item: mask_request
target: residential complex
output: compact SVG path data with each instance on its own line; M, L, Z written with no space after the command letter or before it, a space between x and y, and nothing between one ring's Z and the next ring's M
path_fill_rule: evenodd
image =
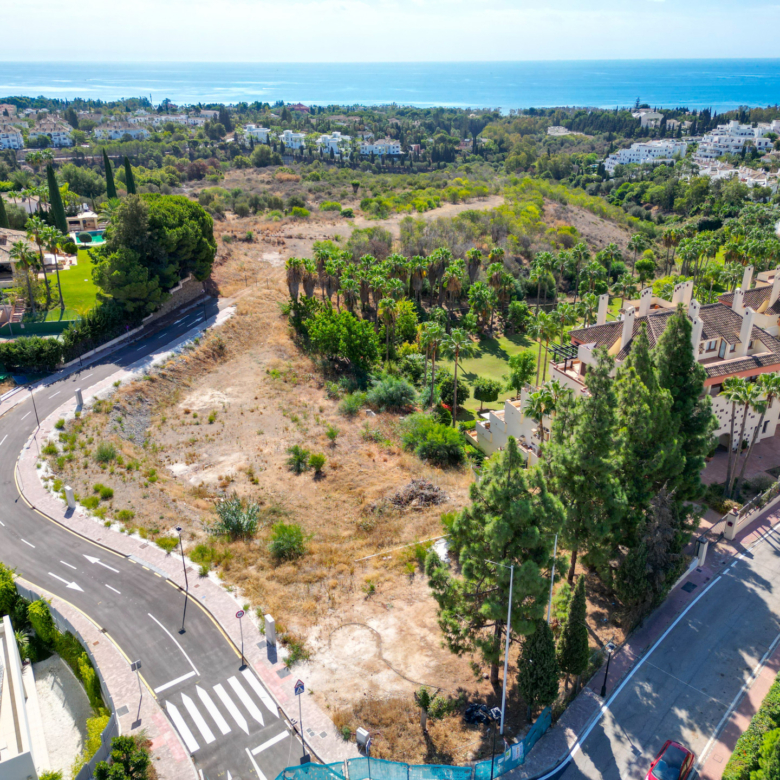
M306 135L305 133L297 133L286 128L279 137L284 146L289 149L299 149L303 147Z
M698 175L717 180L727 179L736 177L741 182L750 187L768 187L775 193L778 189L778 173L771 173L760 169L750 168L745 166L737 167L718 160L700 160Z
M72 129L69 125L56 121L46 120L38 123L29 131L28 138L31 143L34 143L39 136L44 136L48 137L50 145L56 148L73 146L72 133Z
M655 346L675 310L682 305L692 325L691 348L706 372L705 391L711 396L713 412L718 420L718 427L714 434L722 444L728 445L731 419L731 404L721 392L724 380L730 376L753 377L763 373L780 371L780 341L777 337L780 318L780 269L759 274L756 288L750 289L753 267L746 267L740 288L733 294L721 296L719 302L703 306L692 297L693 281L681 283L675 286L671 302L654 296L651 286L643 289L638 300L625 303L619 320L607 321L608 294L600 296L596 324L570 332L571 344L553 349L553 358L549 365L549 375L577 394L587 393L585 378L589 369L596 361L594 349L605 347L619 366L630 352L632 343L642 324L646 326L651 347ZM538 459L540 443L549 438L550 418L545 416L541 425L526 412L528 396L533 389L526 388L519 399L506 401L503 410L485 412L470 434L480 448L488 454L504 447L508 436L514 436L533 464ZM780 403L771 403L758 436L759 440L774 435L780 413ZM761 415L749 410L744 437L751 438ZM740 427L742 420L740 410L735 423Z
M95 128L94 133L94 137L98 140L120 140L126 136L130 137L134 140L143 140L149 137L150 133L146 128L127 122L113 122Z
M24 145L23 137L18 127L9 123L0 123L0 149L22 149Z
M329 155L332 150L335 157L339 158L343 152L345 156L349 157L349 145L352 139L351 136L343 135L338 131L334 131L329 135L325 134L319 137L316 142L323 154Z
M702 160L714 160L726 154L740 154L748 141L761 153L768 151L773 147L773 141L765 136L770 133L780 134L780 120L774 120L770 123L760 123L756 126L741 124L737 120L732 120L726 125L721 125L703 136L696 152L695 157Z
M248 124L243 127L245 135L254 139L262 143L268 143L269 139L272 134L268 128L263 127L259 127L253 124Z
M672 163L685 157L689 140L660 139L637 143L633 143L630 148L620 150L608 156L604 162L604 166L607 172L613 174L617 165L653 163Z
M374 141L365 141L361 143L360 150L361 155L369 156L373 151L373 155L400 155L402 152L400 141L389 138L385 138Z

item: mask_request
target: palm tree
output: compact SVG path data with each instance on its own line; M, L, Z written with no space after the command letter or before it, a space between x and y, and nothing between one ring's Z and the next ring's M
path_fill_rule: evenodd
M452 357L454 363L453 396L452 423L454 428L456 425L456 420L458 404L457 401L457 382L459 359L471 356L474 350L474 344L467 332L460 328L453 328L450 334L446 336L442 343L442 347L446 354Z
M442 286L446 291L447 298L449 305L449 312L451 317L453 305L459 299L463 284L463 279L466 272L464 260L455 260L446 271L442 278Z
M745 474L746 468L759 434L763 425L767 409L771 406L775 398L780 397L780 374L776 373L758 375L755 385L764 397L754 406L755 410L760 411L760 417L757 424L754 429L752 438L741 468L740 473L735 485L734 494L739 496L739 491Z
M360 287L355 277L348 277L342 278L341 285L341 290L344 300L345 306L350 313L354 314L355 306L360 296Z
M723 384L723 393L732 403L731 435L729 445L729 456L726 483L723 496L729 499L736 474L736 466L739 459L739 454L744 436L744 430L746 425L748 408L758 398L758 392L754 384L741 377L729 377ZM733 433L736 405L742 405L743 411L739 436L734 440ZM734 464L732 469L732 456L734 452Z
M559 332L560 328L559 322L553 315L541 312L538 319L541 321L540 337L544 339L545 343L545 349L542 376L542 383L546 380L547 361L549 345L550 341L555 339Z
M543 387L538 390L533 392L528 395L526 402L525 410L528 415L537 422L537 433L539 440L539 448L540 452L545 439L544 428L544 418L548 413L552 405L552 396L547 387Z
M482 262L482 254L480 250L476 248L473 248L466 253L467 271L470 285L474 284L477 278Z
M428 264L425 258L419 255L411 257L410 266L410 284L416 300L421 303L421 293Z
M538 317L530 321L527 327L527 332L530 337L538 342L538 349L536 375L536 380L535 385L538 387L540 383L541 362L542 344L542 324Z
M301 279L304 289L304 293L307 298L311 298L314 296L318 279L317 271L315 262L310 258L305 258L303 268L301 274Z
M340 281L343 270L343 262L339 259L331 259L326 262L324 273L324 282L325 292L329 303L334 293L337 298L337 309L340 313Z
M398 310L396 300L390 297L385 297L380 300L378 306L378 314L385 326L386 334L386 362L389 361L390 335L395 325L398 314Z
M11 248L9 254L11 258L15 263L16 267L20 268L24 273L27 284L29 299L33 316L36 312L36 307L30 275L30 271L35 269L37 263L37 259L35 254L24 241L21 240L14 243Z
M624 274L615 281L611 290L611 294L616 297L620 296L620 308L623 308L625 298L635 293L636 291L636 284L633 278L629 274Z
M583 317L583 320L586 327L590 325L591 317L594 317L598 309L598 297L593 293L587 293L577 305L579 314Z
M571 327L576 324L579 315L575 306L566 302L561 302L551 314L557 322L562 344L566 333L566 329Z
M61 312L65 309L61 283L59 275L58 260L59 243L65 238L56 227L47 227L43 233L42 239L47 250L54 255L55 263L55 269L58 287Z
M643 234L639 233L632 235L627 245L629 251L633 252L633 259L631 273L634 274L634 270L638 254L645 251L649 246L649 241Z
M531 270L530 279L537 282L537 290L535 314L539 312L541 288L542 283L555 266L555 256L550 252L545 251L537 253L531 265Z
M99 207L98 211L100 215L105 221L110 223L115 216L121 203L120 199L115 198L104 201Z
M594 259L583 269L583 275L588 281L588 288L591 293L594 291L596 281L606 276L606 270L601 263Z
M322 247L316 247L313 252L317 270L319 283L321 290L322 300L325 301L325 264L332 258L329 249Z
M406 286L405 282L397 278L391 278L387 280L385 287L385 294L388 296L394 298L397 302L405 297L406 290Z
M299 289L305 270L305 261L301 258L291 257L285 262L287 286L290 297L294 302L298 302Z
M43 272L47 295L46 309L50 308L51 300L51 292L46 271L43 251L45 231L48 227L39 216L35 216L28 219L25 226L28 240L34 241L38 248L40 262Z
M431 357L431 363L430 406L433 406L435 379L435 368L436 356L441 344L444 339L446 334L444 328L437 322L430 321L423 324L420 334L420 341L427 354L429 353Z

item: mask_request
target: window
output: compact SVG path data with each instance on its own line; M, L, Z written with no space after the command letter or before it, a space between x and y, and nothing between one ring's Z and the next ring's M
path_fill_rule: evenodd
M712 340L708 342L707 343L707 352L711 352L716 350L717 344L717 340Z
M736 344L732 345L731 345L729 349L729 352L734 352L736 348Z
M764 422L762 430L762 434L765 434L767 431L769 423L768 419L767 421Z

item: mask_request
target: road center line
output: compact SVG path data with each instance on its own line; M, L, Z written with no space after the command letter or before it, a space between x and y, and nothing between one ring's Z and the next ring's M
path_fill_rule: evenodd
M77 570L77 567L74 566L64 561L60 560L60 564L61 563L66 566L67 566L72 569Z
M285 730L279 734L263 743L259 746L251 750L251 755L256 755L265 750L276 744L289 736L289 732Z
M61 391L57 391L56 393L49 397L49 400L53 399L55 397L61 393Z
M23 420L33 412L30 412L32 411L28 412L20 419Z
M195 672L190 672L156 688L154 690L155 693L159 693L172 687L190 678L195 676Z
M179 643L162 623L150 613L147 613L168 635L180 650L192 667L196 675L200 676L199 675L198 671L194 664L190 658Z
M105 584L106 587L119 595L121 595L121 592L111 586L107 584Z
M5 435L1 441L0 439L0 445L2 445L6 439L8 435L6 433L6 437Z
M84 379L85 379L90 377L95 373L93 372L81 378Z
M0 522L0 526L5 527L5 525L1 520Z
M32 548L35 549L35 545L34 545L23 539L20 540Z

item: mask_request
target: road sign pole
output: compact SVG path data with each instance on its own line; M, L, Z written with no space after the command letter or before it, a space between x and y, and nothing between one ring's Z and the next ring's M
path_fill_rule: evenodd
M301 698L304 691L304 685L303 681L299 679L294 686L294 691L299 700L299 721L302 744L302 751L303 749L302 759L306 758L306 753L305 738L303 729L302 712L302 703Z

